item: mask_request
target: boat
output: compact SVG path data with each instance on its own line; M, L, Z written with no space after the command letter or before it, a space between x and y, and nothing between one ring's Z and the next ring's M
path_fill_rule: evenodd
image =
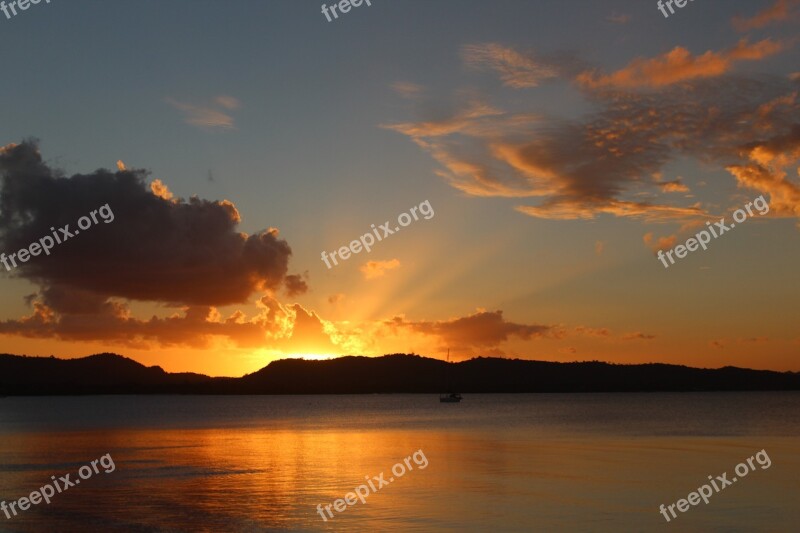
M439 399L441 403L457 403L461 401L462 397L460 393L453 392L441 393ZM448 379L450 362L449 360L450 354L450 350L448 349L447 361L447 365L445 375L446 388L450 388Z
M457 403L462 400L462 396L458 393L445 393L440 395L440 402L445 403Z

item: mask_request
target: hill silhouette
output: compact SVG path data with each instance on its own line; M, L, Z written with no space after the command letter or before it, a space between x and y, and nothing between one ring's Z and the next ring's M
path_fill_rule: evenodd
M238 378L213 377L190 373L167 373L158 366L148 367L120 355L105 353L78 359L0 355L0 395L149 394L315 394L434 393L442 392L447 362L415 355L395 354L375 358L354 356L318 361L287 359L275 361L257 372ZM663 364L620 365L594 361L565 363L479 357L449 366L449 380L457 391L464 393L705 391L800 390L800 373L763 371L732 367L705 369Z

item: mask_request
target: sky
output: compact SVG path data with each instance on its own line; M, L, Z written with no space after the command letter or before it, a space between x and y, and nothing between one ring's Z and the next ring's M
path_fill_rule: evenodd
M320 358L410 352L459 361L482 355L556 361L656 362L716 368L726 366L799 371L800 162L799 1L694 1L665 18L654 1L575 1L371 0L328 22L318 2L176 0L119 2L53 0L0 19L4 74L0 80L0 251L9 256L27 247L31 255L11 268L0 266L0 352L69 358L110 351L172 371L238 376L285 357ZM702 248L669 251L722 220L725 231ZM329 257L366 234L382 236L366 251ZM42 253L45 238L73 234L82 216L84 230ZM394 232L400 214L409 212L408 225Z

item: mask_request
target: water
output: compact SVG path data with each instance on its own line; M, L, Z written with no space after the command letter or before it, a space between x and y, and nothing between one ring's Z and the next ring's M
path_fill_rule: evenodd
M0 532L172 531L229 532L290 531L796 531L800 518L800 394L793 393L468 395L461 404L440 404L436 395L298 396L136 396L0 398L0 501L10 502L69 472L74 480L80 467L109 453L116 469L108 474L103 469L74 487L8 519L0 512ZM666 523L658 507L674 503L724 471L731 480L735 467L763 449L772 464L767 468L755 461L753 470L730 486ZM394 480L355 504L331 518L323 509L381 473ZM402 475L394 477L391 468L407 459ZM321 503L327 522L317 513Z

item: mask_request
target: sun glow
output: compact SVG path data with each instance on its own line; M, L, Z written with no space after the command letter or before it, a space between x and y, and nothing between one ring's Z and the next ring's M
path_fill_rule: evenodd
M292 354L288 357L293 359L314 360L327 360L332 359L338 357L337 355L326 354Z

